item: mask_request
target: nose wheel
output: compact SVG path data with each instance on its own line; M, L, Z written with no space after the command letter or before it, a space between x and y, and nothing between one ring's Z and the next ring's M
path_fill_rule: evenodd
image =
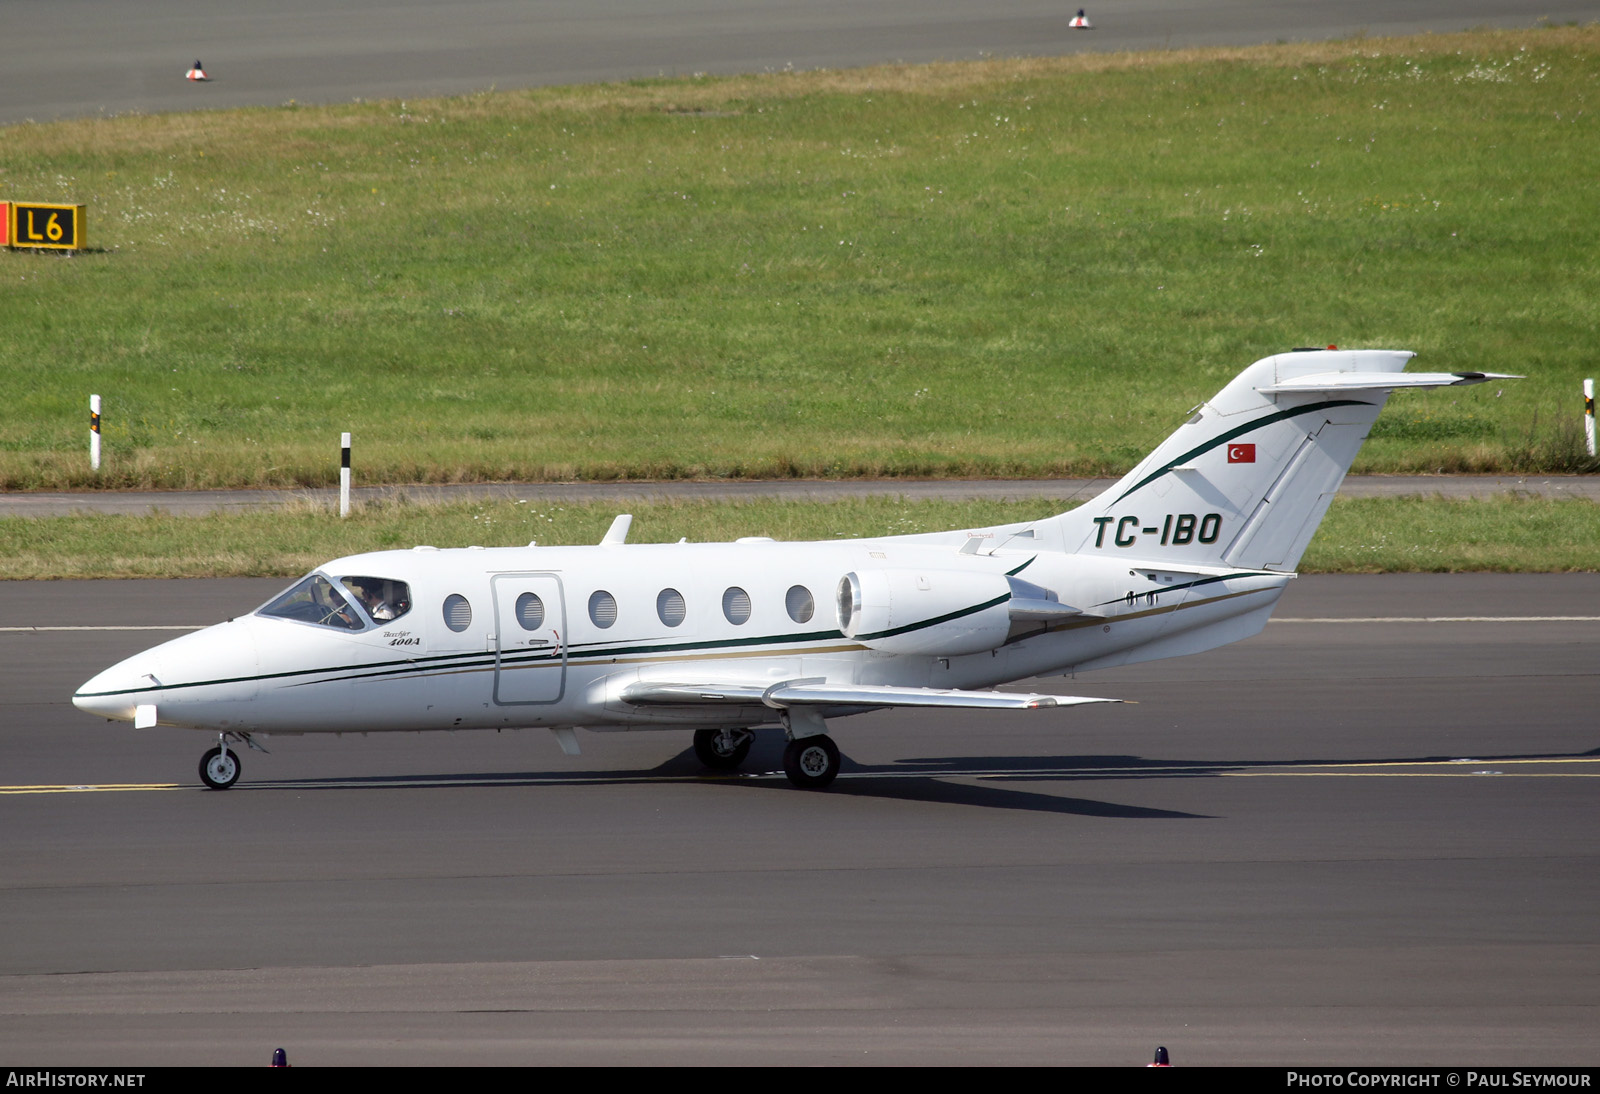
M820 789L829 785L839 773L841 762L840 753L833 741L826 735L817 734L796 739L788 743L784 755L784 764L786 775L794 786L804 789Z
M209 790L226 790L237 782L241 773L241 766L237 753L227 749L225 743L209 750L202 756L199 767L200 777Z

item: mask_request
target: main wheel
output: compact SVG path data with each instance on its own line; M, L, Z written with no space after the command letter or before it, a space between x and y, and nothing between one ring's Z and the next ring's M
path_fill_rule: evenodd
M841 762L840 754L834 742L827 735L813 735L791 741L785 749L784 758L785 771L792 784L799 788L820 789L829 785L839 773Z
M232 750L224 752L220 746L211 749L202 756L199 767L199 773L202 780L210 790L226 790L237 782L241 773L241 766L237 753Z
M730 770L739 767L747 757L755 736L748 730L730 730L734 743L730 749L722 730L704 729L694 732L693 745L696 756L705 767L715 770Z

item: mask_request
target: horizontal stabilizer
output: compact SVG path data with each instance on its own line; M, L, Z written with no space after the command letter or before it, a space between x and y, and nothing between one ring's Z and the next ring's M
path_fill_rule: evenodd
M1264 394L1311 393L1342 391L1412 389L1473 385L1491 380L1522 379L1517 375L1475 372L1428 373L1376 372L1329 372L1290 378L1255 389Z
M996 709L1036 709L1123 701L1107 698L873 685L831 684L820 681L794 680L763 687L758 684L706 684L642 681L625 688L620 697L626 703L637 705L681 705L698 706L722 704L763 705L777 709L799 706L887 707L894 706Z

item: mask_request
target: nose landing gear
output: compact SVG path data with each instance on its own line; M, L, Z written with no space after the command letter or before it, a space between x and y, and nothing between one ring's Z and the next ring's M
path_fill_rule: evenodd
M226 790L236 783L241 773L241 766L236 753L230 752L224 743L209 750L202 756L199 767L199 775L209 790Z
M218 745L204 753L199 763L199 774L206 787L212 790L227 790L239 780L242 769L237 752L228 750L228 740L242 741L249 747L265 753L265 749L255 742L248 733L221 732L218 736Z

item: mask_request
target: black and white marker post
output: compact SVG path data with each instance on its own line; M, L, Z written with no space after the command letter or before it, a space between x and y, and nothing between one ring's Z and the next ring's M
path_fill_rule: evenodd
M1583 385L1585 412L1585 430L1587 454L1592 458L1597 454L1596 441L1596 430L1594 392L1594 380L1590 378L1583 381Z
M95 473L99 471L101 459L101 402L99 394L91 394L90 399L90 456L91 468Z
M351 465L351 435L348 431L341 434L340 506L340 518L348 518L350 505Z

